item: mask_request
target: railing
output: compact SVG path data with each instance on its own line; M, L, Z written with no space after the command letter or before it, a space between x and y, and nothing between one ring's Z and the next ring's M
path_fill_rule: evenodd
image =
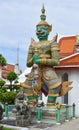
M51 123L52 122L53 123L60 124L61 122L68 121L72 118L75 118L75 104L74 104L71 106L65 104L64 106L63 104L61 108L51 108L53 109L43 107L37 108L37 114L36 118L37 116L37 121L40 122L46 122Z
M4 113L3 114L4 118L12 118L16 116L12 113L12 112L15 107L15 105L11 105L5 104L4 107Z
M42 108L42 122L51 123L55 123L56 121L56 109L55 108L49 109L51 108Z
M35 110L35 118L37 122L41 122L50 123L60 124L65 121L69 121L71 119L76 117L75 114L75 105L74 102L72 106L66 105L66 104L61 106L61 108L50 108L52 109L45 107L36 107ZM9 118L16 118L16 115L12 114L12 111L14 107L15 109L15 105L10 105L6 104L4 108L4 117Z
M62 122L67 121L69 121L73 116L73 112L72 114L73 110L73 106L66 105L64 106L62 105L61 109L57 109L56 114L57 114L56 119L56 123L59 124Z

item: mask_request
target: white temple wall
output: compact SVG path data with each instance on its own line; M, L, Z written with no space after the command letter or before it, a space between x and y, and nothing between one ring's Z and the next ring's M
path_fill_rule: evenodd
M60 79L61 79L62 75L65 73L69 74L68 75L68 79L69 81L73 81L72 85L70 86L74 87L68 92L68 104L71 105L74 103L75 103L76 107L76 116L79 116L79 71L78 70L74 70L72 71L58 71L57 73ZM58 97L57 101L61 103L62 103L63 99L63 97ZM61 74L61 75L60 76L60 74Z
M76 107L76 115L79 116L79 71L78 70L76 71L72 71L69 75L69 80L72 80L73 81L72 86L73 87L71 91L69 93L68 103L71 105L71 104L75 103Z

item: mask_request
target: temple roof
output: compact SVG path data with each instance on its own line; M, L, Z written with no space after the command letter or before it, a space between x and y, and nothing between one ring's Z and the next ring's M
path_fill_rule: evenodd
M9 64L5 65L7 66L2 67L2 78L6 79L7 74L11 71L14 71L15 65ZM21 69L20 71L20 75L22 73Z
M60 55L60 58L62 58L70 55L75 53L75 48L76 40L76 36L71 36L67 37L62 37L59 41L59 45L60 53L59 51Z
M63 68L67 69L66 68L68 69L68 66L70 71L70 68L78 68L79 70L79 52L76 52L76 45L75 47L76 43L76 36L69 36L67 37L62 37L59 41L59 45L60 53L59 51L60 59L60 65L55 67L57 69L58 67L60 71L61 70L60 67Z
M9 71L14 71L14 65L8 64L2 68L2 76L5 80L7 74L8 74Z
M79 65L79 53L75 53L71 55L64 58L60 59L60 65L64 65L62 66L67 65Z

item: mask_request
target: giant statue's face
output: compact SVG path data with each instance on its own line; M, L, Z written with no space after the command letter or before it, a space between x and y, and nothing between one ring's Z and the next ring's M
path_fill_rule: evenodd
M36 34L40 42L41 41L49 39L48 38L49 33L48 28L48 26L40 25L42 26L37 26L36 30Z

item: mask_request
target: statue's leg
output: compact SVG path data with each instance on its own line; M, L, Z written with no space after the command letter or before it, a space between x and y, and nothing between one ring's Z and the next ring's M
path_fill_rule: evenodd
M22 91L23 89L24 96L28 98L28 103L29 105L33 105L36 101L34 94L34 92L32 87L32 83L33 79L32 81L29 77L29 80L28 78L25 80L26 81L20 84L21 86Z
M29 96L33 96L33 92L31 82L31 80L29 84L28 79L26 79L26 81L20 84L22 91L23 89L24 95L28 97Z
M54 72L56 71L51 68L46 67L45 69L44 67L43 74L43 80L46 85L48 88L48 100L47 101L48 105L51 105L51 103L54 105L56 101L56 99L59 95L61 82L60 81L58 78L56 73Z
M61 86L57 86L56 88L50 89L49 87L48 100L47 101L48 105L51 105L51 102L53 106L54 106L56 102L56 98L60 95L59 94Z

